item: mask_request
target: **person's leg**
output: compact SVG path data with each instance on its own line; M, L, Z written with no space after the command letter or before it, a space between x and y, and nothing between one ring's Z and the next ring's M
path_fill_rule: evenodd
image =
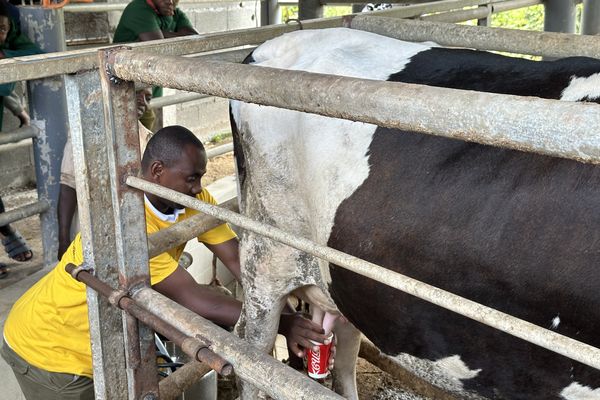
M13 259L20 262L28 261L32 258L33 254L23 237L13 228L8 223L7 225L0 227L0 233L3 236L2 243L7 254ZM0 196L0 213L5 213L5 208Z
M49 372L30 365L17 354L4 342L0 353L5 360L13 370L15 376L24 396L28 400L95 400L92 378L69 374Z

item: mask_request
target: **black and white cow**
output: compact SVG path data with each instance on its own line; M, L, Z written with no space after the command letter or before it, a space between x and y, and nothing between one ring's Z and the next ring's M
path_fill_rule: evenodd
M375 263L599 348L600 338L600 167L566 160L269 107L233 102L232 107L243 212L251 217ZM452 392L497 399L600 399L600 372L393 289L254 234L246 233L241 241L246 295L245 316L239 331L266 350L273 344L277 317L287 293L294 292L329 313L340 312L381 349L418 375L425 371L437 377ZM256 65L366 78L574 101L596 101L600 96L600 60L574 57L551 62L538 62L464 49L448 49L396 40L343 28L291 33L265 43L254 51L251 62ZM356 398L353 371L359 336L350 325L339 325L336 389L348 398Z

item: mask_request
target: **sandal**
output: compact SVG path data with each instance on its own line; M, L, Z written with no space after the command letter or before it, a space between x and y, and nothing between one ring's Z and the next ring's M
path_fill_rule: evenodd
M6 278L8 275L8 269L6 264L0 263L0 280Z
M17 261L22 262L29 261L33 257L33 253L28 245L21 235L15 230L14 230L2 240L2 244L4 245L4 249L10 258ZM17 258L18 255L23 255L22 259Z

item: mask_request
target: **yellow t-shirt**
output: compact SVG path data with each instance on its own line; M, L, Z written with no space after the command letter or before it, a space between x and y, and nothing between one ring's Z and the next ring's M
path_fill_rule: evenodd
M86 285L75 280L64 269L68 263L79 265L83 262L81 236L78 234L55 268L28 290L14 305L5 323L4 330L4 337L8 345L29 364L51 372L67 373L92 377L92 364L88 312L86 298ZM150 279L152 285L157 284L174 272L178 265L178 260L185 246L183 244L150 260ZM164 220L165 216L156 211L146 203L145 212L147 228L147 233L151 234L198 213L196 210L187 209L173 221ZM220 244L237 236L227 224L223 224L198 237L199 241L208 244ZM196 198L215 205L215 200L205 188Z

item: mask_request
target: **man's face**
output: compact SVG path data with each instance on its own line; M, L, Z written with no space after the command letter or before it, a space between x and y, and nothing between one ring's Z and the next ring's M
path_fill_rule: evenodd
M180 159L175 164L170 167L163 166L161 172L156 178L156 182L164 186L180 193L195 197L202 190L201 179L206 172L207 159L205 151L199 149L193 145L190 144L185 146ZM174 202L168 200L162 199L164 205L170 208L185 208Z
M6 41L8 34L10 30L10 20L5 16L0 16L0 44L2 44Z
M136 91L136 103L137 109L138 119L141 118L147 109L150 101L152 97L152 93L150 88L147 88Z
M162 16L173 16L174 14L175 6L173 0L152 0L154 5L158 11Z

